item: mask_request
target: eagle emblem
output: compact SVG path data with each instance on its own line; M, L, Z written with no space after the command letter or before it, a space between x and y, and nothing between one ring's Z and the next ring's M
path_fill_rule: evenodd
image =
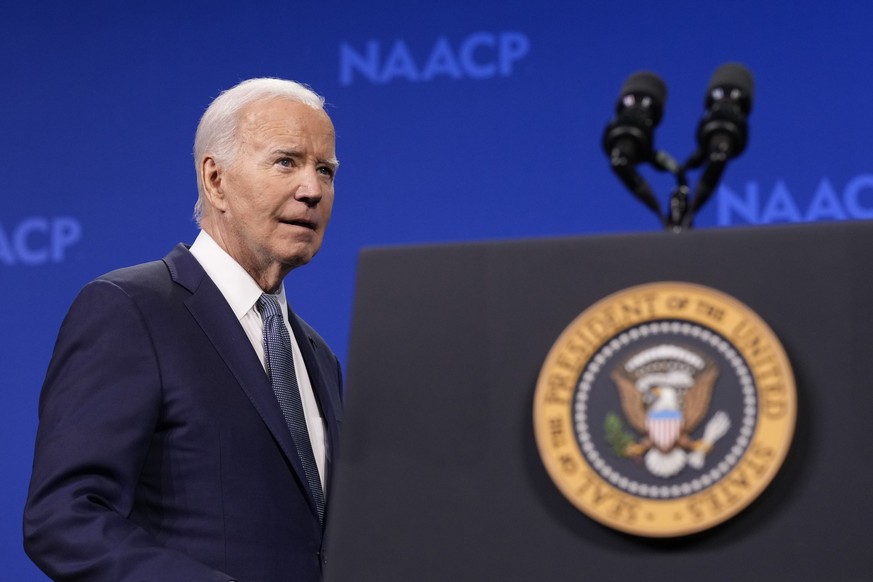
M633 354L615 368L610 376L616 384L625 418L641 438L635 438L614 426L620 420L607 418L607 438L619 456L643 460L646 468L655 476L669 478L679 473L688 465L698 470L703 468L706 456L712 449L716 441L726 434L730 426L730 419L724 411L717 411L706 424L701 438L695 440L692 435L707 415L715 382L719 371L714 362L686 347L670 344L661 344Z

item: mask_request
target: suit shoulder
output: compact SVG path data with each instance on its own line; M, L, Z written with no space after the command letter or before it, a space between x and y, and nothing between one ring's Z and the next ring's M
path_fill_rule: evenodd
M161 261L150 262L117 269L100 276L90 282L80 291L80 295L96 294L101 295L120 292L132 299L156 295L163 296L167 294L172 287L172 281L166 265Z
M99 281L104 281L112 283L122 287L147 287L152 285L170 280L170 274L166 264L160 260L149 262L117 269L100 276L96 278L94 282Z
M100 283L108 283L123 290L129 294L153 291L165 293L177 283L191 290L195 288L204 274L202 269L184 245L179 244L163 260L157 260L113 270L95 279L91 284Z

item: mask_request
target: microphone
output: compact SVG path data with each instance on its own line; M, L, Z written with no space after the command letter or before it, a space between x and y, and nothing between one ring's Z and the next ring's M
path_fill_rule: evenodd
M744 151L748 140L747 118L751 111L754 88L753 75L740 63L726 63L718 68L713 74L707 88L705 103L706 110L698 125L697 135L698 149L685 164L685 168L696 168L706 162L706 166L699 178L690 208L682 212L681 223L685 226L691 226L693 215L703 207L717 187L728 161L736 157Z
M719 67L713 74L707 89L705 103L706 111L698 126L697 139L699 150L694 168L707 159L714 162L727 160L736 157L744 151L748 138L747 118L751 111L754 89L753 75L740 63L728 63Z
M667 94L665 83L655 74L647 71L633 73L623 84L616 105L616 117L608 125L603 136L603 147L610 159L624 158L628 164L632 165L651 160L653 156L653 134L655 127L660 123Z
M653 144L655 128L661 119L667 94L666 84L655 74L647 71L640 71L631 75L622 86L616 105L616 117L606 126L602 140L603 148L610 160L610 164L614 172L631 192L660 217L661 213L660 205L646 182L637 172L635 166L643 162L649 162L659 169L666 169L664 156L655 156Z
M602 136L602 146L608 157L613 171L629 191L664 220L665 227L677 233L691 227L695 213L704 205L716 188L729 161L742 153L747 145L748 131L747 119L751 111L754 91L754 80L749 70L739 63L725 63L713 73L706 91L705 112L698 125L696 135L697 147L681 166L666 151L656 151L654 147L654 131L661 120L667 95L666 85L657 74L647 71L639 71L627 78L619 94L614 118L608 123ZM671 173L676 178L676 185L669 197L666 215L662 215L660 205L646 181L636 169L639 163L648 163L657 170ZM686 171L703 167L692 195Z

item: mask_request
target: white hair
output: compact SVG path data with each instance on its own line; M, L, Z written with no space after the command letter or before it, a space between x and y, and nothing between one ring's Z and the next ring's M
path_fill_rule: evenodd
M201 118L196 132L194 146L194 156L197 179L198 198L194 210L194 218L199 227L203 215L205 194L200 169L202 161L207 154L213 157L219 165L225 166L232 165L238 152L240 144L238 133L241 111L251 103L276 99L284 99L305 104L315 109L324 110L324 98L317 94L305 85L293 81L274 78L254 78L242 82L220 94L209 106Z

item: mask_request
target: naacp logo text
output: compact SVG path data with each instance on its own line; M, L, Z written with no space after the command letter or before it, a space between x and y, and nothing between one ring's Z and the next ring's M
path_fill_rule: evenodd
M68 249L80 241L82 234L82 224L74 217L49 217L33 216L14 224L0 223L0 265L23 265L32 266L63 262Z
M513 31L504 31L496 33L482 31L470 34L456 43L452 43L445 37L439 37L427 52L413 51L405 40L397 39L390 44L374 40L367 41L362 48L341 42L339 54L340 58L340 85L350 85L357 79L363 79L375 84L386 84L396 80L416 82L426 82L438 79L473 79L478 80L510 76L517 62L526 56L530 49L530 40L524 33Z

